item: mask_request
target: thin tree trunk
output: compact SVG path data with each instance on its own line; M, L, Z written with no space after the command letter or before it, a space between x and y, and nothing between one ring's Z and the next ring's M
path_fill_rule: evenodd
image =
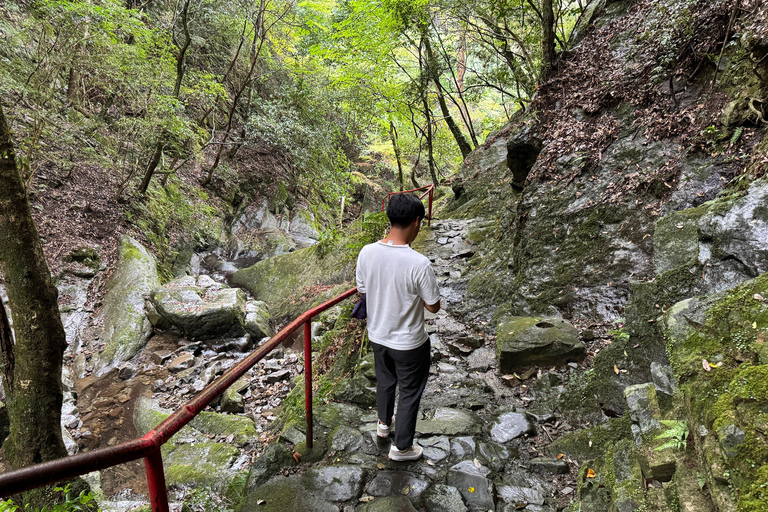
M66 339L57 304L58 291L53 285L36 228L31 213L26 191L17 167L10 130L0 105L0 270L4 276L10 310L14 320L15 342L11 353L3 343L3 358L5 363L13 361L11 376L3 379L10 422L10 434L3 447L5 457L13 468L20 468L32 464L67 456L62 438L60 421L63 396L61 388L62 357L66 346ZM39 490L25 494L25 500L34 506L42 508L45 491Z
M542 0L542 50L543 54L542 77L542 81L548 76L553 66L555 55L555 29L554 25L555 21L553 7L553 0Z
M397 141L397 132L393 123L391 119L389 121L389 128L390 136L394 151L398 168L398 172L400 192L404 190L404 177L403 170L399 148Z
M430 77L435 85L439 105L445 121L455 140L461 152L464 159L472 152L472 148L455 122L447 106L442 90L437 70L437 63L429 41L429 37L423 37L424 44L427 54L427 69Z

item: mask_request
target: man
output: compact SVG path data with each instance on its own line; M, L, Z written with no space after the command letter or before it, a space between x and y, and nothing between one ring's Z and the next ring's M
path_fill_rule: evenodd
M423 448L413 443L420 400L426 385L430 364L430 345L424 322L424 308L433 313L440 310L440 295L435 276L428 259L412 249L410 245L416 237L425 214L424 206L419 198L411 194L395 194L391 198L386 212L392 228L383 240L366 246L361 250L357 263L356 278L358 290L366 294L368 335L373 349L377 382L378 436L388 438L393 421L395 390L399 384L399 398L394 441L389 453L389 459L397 461L417 460L422 456Z

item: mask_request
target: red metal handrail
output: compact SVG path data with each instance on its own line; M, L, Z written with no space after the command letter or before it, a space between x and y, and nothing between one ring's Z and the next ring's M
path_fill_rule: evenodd
M431 226L432 208L434 189L434 184L430 184L430 185L410 190L403 191L393 192L388 193L386 197L382 201L382 211L386 210L385 209L385 204L389 199L393 195L407 193L411 193L416 192L422 190L427 190L423 194L418 197L422 200L428 195L428 215L427 213L428 226Z
M124 443L26 467L0 475L0 496L5 497L35 488L55 483L88 473L143 458L145 462L152 512L169 512L168 500L160 448L167 441L251 368L303 324L305 339L304 345L307 429L306 438L308 449L313 447L312 397L311 322L313 317L355 294L358 288L353 288L304 313L289 324L267 342L227 371L191 400L142 437Z

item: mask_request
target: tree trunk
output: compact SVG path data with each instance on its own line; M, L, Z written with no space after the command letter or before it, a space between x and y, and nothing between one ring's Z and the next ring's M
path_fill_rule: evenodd
M543 54L542 77L542 81L547 77L553 66L555 55L555 29L554 25L555 21L553 7L553 0L542 0L542 50Z
M398 168L398 172L400 192L404 190L404 177L403 170L399 148L397 141L397 133L394 125L391 119L389 121L389 132L395 155Z
M61 385L62 358L66 345L66 339L57 304L58 291L53 285L29 205L25 188L17 168L10 130L0 105L0 270L4 276L9 305L14 322L15 344L12 348L2 344L6 375L3 381L10 421L10 434L3 446L5 457L14 469L66 456L66 450L62 438L60 420L63 397ZM25 494L26 501L42 509L45 490ZM13 362L10 377L7 373L9 361Z
M437 63L429 41L428 37L423 38L427 55L427 69L430 76L435 85L439 105L445 121L455 140L461 152L464 159L472 152L472 148L451 115L444 97L437 70Z

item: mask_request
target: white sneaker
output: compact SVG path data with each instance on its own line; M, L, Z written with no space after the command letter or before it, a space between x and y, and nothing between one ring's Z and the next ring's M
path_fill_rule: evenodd
M388 459L395 461L412 461L417 460L422 457L423 453L423 448L417 445L414 445L404 450L400 450L396 448L393 444L388 455Z
M394 426L394 417L393 415L390 425L384 425L381 421L377 421L377 435L381 438L385 438L389 437L391 431L391 427Z

